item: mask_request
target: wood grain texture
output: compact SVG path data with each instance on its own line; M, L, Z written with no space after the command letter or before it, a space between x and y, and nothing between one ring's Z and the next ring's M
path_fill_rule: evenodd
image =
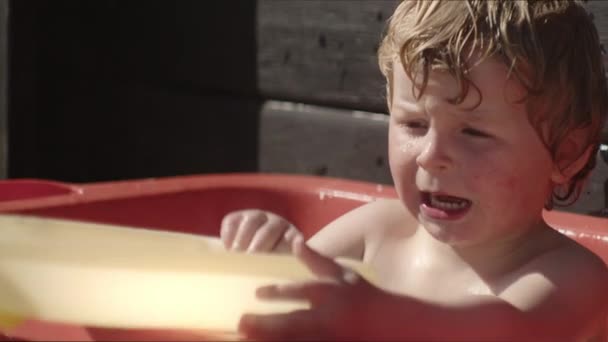
M387 20L397 4L397 0L285 0L264 0L236 2L187 0L135 2L116 0L52 0L12 0L11 5L11 99L9 173L13 177L50 177L63 180L84 181L218 171L240 171L256 169L255 139L259 106L266 98L345 109L341 112L319 110L309 118L349 116L352 110L386 113L384 81L377 67L376 50ZM387 179L379 174L356 170L370 165L348 156L350 152L335 153L335 167L328 167L326 174L349 177L359 175L364 179ZM592 1L590 5L604 45L608 44L608 2ZM235 125L241 126L242 141L227 138ZM333 135L339 122L327 119L331 128L317 130ZM278 154L280 143L297 141L285 136L275 141ZM323 166L318 165L306 170L322 174ZM351 152L356 146L343 143L341 148ZM320 160L320 156L310 154L311 161ZM604 140L608 142L608 127L604 132ZM344 138L354 144L361 140ZM352 132L364 132L363 127Z
M385 82L378 68L376 53L386 22L399 1L392 0L363 1L357 0L332 1L314 0L293 0L289 1L259 0L257 10L257 57L258 89L261 94L268 98L323 105L342 108L386 113ZM590 1L589 7L599 31L603 45L608 47L608 1ZM602 140L608 142L608 124L602 132ZM608 54L605 61L608 66Z
M373 113L343 110L288 102L269 101L264 104L260 118L259 141L258 145L259 167L260 172L273 172L307 174L354 179L386 184L392 183L388 165L387 144L387 116Z
M317 104L324 104L336 107L382 112L386 112L385 91L385 83L377 65L376 53L386 21L396 6L397 1L391 0L365 1L352 0L340 1L304 0L286 1L259 0L257 9L258 83L261 94L270 98Z
M385 114L343 110L318 106L286 102L269 101L264 104L260 117L258 152L259 158L259 171L319 175L338 177L388 184L392 184L387 155L387 139L388 121ZM558 210L597 215L607 215L608 195L606 188L608 181L608 159L598 152L596 167L591 174L577 202L570 206L557 208Z

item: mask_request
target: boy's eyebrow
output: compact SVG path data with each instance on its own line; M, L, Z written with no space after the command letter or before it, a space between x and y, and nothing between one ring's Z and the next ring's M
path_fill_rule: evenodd
M458 113L461 114L471 121L480 121L484 119L488 119L487 111L483 110L474 109L470 110L459 110Z
M488 115L489 110L485 108L479 108L479 107L470 109L457 105L449 105L453 108L451 112L460 116L471 122L486 121L491 118L491 115ZM395 98L394 101L394 106L403 110L410 113L418 113L427 114L423 107L416 103L414 103L405 99Z
M422 112L421 108L418 104L414 103L411 102L401 98L397 97L393 99L393 106L403 109L409 112Z
M496 116L490 114L492 110L484 109L480 109L474 108L476 109L460 109L455 112L465 121L471 123L479 123L479 122L483 123L496 122Z

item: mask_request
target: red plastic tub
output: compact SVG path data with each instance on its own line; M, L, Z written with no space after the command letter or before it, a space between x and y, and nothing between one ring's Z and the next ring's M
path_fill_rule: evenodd
M338 216L358 206L377 198L391 198L397 195L391 186L340 179L297 175L263 174L221 174L83 184L72 184L40 180L14 180L0 181L0 212L9 213L32 214L39 216L51 217L209 235L218 235L221 218L229 211L253 207L270 210L290 219L308 236ZM27 321L13 332L14 338L30 340L82 340L171 339L171 336L152 331L131 331L107 329L88 329L83 327L32 321ZM554 227L594 251L608 263L608 219L558 212L546 212L546 219ZM175 338L187 339L186 335Z

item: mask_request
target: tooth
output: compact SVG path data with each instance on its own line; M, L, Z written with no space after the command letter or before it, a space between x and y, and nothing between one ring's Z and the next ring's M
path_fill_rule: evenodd
M435 206L435 207L447 210L459 210L465 208L467 204L467 200L447 200L445 201L433 195L431 195L430 199L431 205Z

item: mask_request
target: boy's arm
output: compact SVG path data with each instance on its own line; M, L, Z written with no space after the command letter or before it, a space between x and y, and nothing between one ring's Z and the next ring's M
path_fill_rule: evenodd
M539 329L556 332L562 331L567 336L576 336L588 328L590 324L595 323L599 320L605 325L608 303L608 271L605 264L598 256L574 243L568 246L546 254L531 262L519 272L517 280L503 291L499 297L514 306L520 312L525 313L525 317L534 324L539 323Z
M536 259L520 270L504 289L494 289L501 293L497 296L469 296L458 303L440 304L384 291L368 283L364 278L355 276L331 259L314 252L304 244L299 244L300 248L295 248L295 254L319 277L333 280L294 284L287 286L272 285L257 294L264 299L304 299L312 302L310 310L268 315L250 315L241 321L240 330L249 336L262 339L287 339L287 337L308 339L375 340L518 340L553 340L568 341L591 337L598 324L605 324L607 293L605 289L608 279L606 268L599 258L579 247L557 250Z
M548 254L532 262L519 272L518 279L502 291L498 297L490 296L472 296L465 302L448 306L428 303L409 298L405 298L388 303L377 303L386 307L378 309L387 313L384 317L390 318L385 322L378 323L390 339L395 337L428 339L485 340L535 340L551 338L561 340L571 340L581 337L592 324L605 321L607 297L606 286L608 282L606 267L601 260L589 252L578 250L566 249ZM392 323L390 317L396 317Z

